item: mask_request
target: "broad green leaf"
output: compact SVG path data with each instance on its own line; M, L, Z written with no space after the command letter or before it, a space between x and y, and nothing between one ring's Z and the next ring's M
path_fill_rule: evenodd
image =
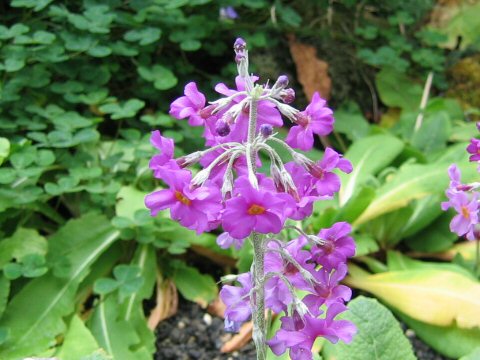
M88 323L89 328L100 346L110 355L115 359L130 360L150 360L152 357L151 353L144 347L138 347L141 340L131 325L123 319L119 320L119 307L115 296L110 295L98 302L92 315Z
M3 161L7 158L10 152L10 143L8 139L3 137L0 137L0 165L2 165Z
M369 131L369 125L367 121L362 114L360 109L358 105L354 103L349 103L345 106L342 105L342 107L334 112L335 120L335 131L339 132L346 135L351 141L355 141L360 139L366 137Z
M6 307L10 291L10 281L9 281L2 275L0 275L0 320Z
M450 259L454 258L457 254L462 256L465 260L469 260L471 261L475 260L476 256L476 252L477 244L475 241L463 241L465 242L460 242L456 244L450 249L442 253L441 254Z
M356 189L361 185L369 178L373 176L379 171L388 165L400 153L403 148L403 143L398 139L390 135L375 135L355 141L344 156L351 161L353 166L353 172L347 175L341 174L342 186L339 194L340 204L342 207L353 195Z
M356 189L352 197L350 197L346 203L339 209L334 222L345 221L351 223L357 219L361 214L368 206L375 196L375 188L364 185L360 185L358 189Z
M412 215L409 218L402 232L402 236L406 237L410 236L427 227L432 223L444 212L441 209L440 203L443 198L444 194L432 194L421 199L415 200L411 204L413 211Z
M47 241L43 236L39 235L37 231L32 229L18 228L16 232L9 238L0 241L0 268L7 264L10 260L15 259L20 262L25 256L33 254L44 256L47 251Z
M342 319L348 320L354 323L357 327L358 331L349 345L344 343L332 344L325 341L323 356L327 360L416 360L412 347L409 341L405 336L398 322L387 308L374 299L359 296L350 302L348 305L349 310L342 315Z
M397 244L401 239L403 232L405 226L413 212L412 207L408 206L385 214L375 218L364 224L362 228L370 234L372 235L382 248L390 248Z
M131 220L135 220L134 214L138 210L146 209L144 203L145 193L131 186L125 186L121 188L116 197L117 198L116 207L116 215L120 217L126 218Z
M427 155L433 152L441 150L445 148L451 131L451 121L449 115L445 111L441 111L426 116L421 127L414 133L411 140L411 144L422 151Z
M33 8L34 11L39 11L43 9L50 4L53 0L12 0L11 5L13 7L20 7Z
M78 360L85 356L90 355L99 349L99 346L92 334L78 315L74 315L71 320L69 327L62 345L56 354L56 357L63 360Z
M154 87L159 90L165 90L169 89L173 87L177 84L178 80L174 74L171 70L161 65L154 65L153 67L139 66L137 70L140 76L147 81L154 83Z
M100 106L99 110L105 113L111 114L111 119L117 119L130 118L135 116L139 110L145 106L145 102L141 100L137 99L130 99L125 102L121 103L111 103Z
M469 271L462 267L458 265L452 263L444 262L429 262L412 259L398 251L388 251L387 256L387 263L389 271L417 270L428 269L444 270L449 271L456 272L473 280L475 280L475 277Z
M94 286L94 292L101 295L105 295L114 291L119 287L119 283L115 279L107 278L100 278L95 281Z
M452 212L448 211L441 215L428 226L405 240L405 243L413 250L421 252L438 252L448 250L458 238L458 236L450 231L449 225L452 218L453 217Z
M448 48L453 49L457 46L458 38L461 38L460 46L462 50L470 46L478 48L480 45L480 18L477 16L480 11L480 3L474 3L463 2L459 4L455 4L455 8L448 9L455 15L447 18L448 22L442 22L438 30L439 31L447 36L448 40L442 45Z
M143 283L139 290L127 297L123 302L120 309L120 317L131 324L135 329L140 338L142 345L152 353L155 351L155 338L152 332L148 327L146 318L143 309L143 301L151 298L156 281L157 269L155 249L150 245L147 244L139 246L131 263L139 268L142 279L144 279Z
M183 296L188 300L194 301L205 307L216 297L218 290L214 280L210 275L202 274L195 268L188 266L181 262L175 262L176 268L173 276L173 280L177 288Z
M399 107L405 110L416 110L419 108L422 94L422 86L415 83L410 79L404 73L389 67L384 67L376 76L376 84L381 100L387 105L391 107Z
M133 29L125 33L124 38L126 41L133 42L137 42L141 45L148 45L153 43L159 40L162 33L161 29L150 27L139 29Z
M462 329L455 325L447 326L437 326L424 323L407 316L400 312L396 312L397 316L412 329L414 330L416 335L423 341L438 352L452 359L457 359L468 354L476 349L480 343L480 328L468 329Z
M413 318L433 325L448 326L454 323L463 328L471 328L480 325L480 313L478 309L480 302L480 284L471 278L460 273L432 268L406 270L387 272L373 275L361 276L352 274L345 280L348 285L370 292L391 306Z
M62 278L57 277L50 273L31 281L20 290L9 303L0 322L0 327L9 328L11 335L7 341L0 346L0 359L14 359L39 353L49 348L57 336L65 331L66 327L63 318L73 312L75 295L79 284L86 275L91 265L118 237L119 233L113 229L107 219L100 215L90 214L78 219L70 221L49 239L50 254L57 259L66 259L69 267L63 267Z
M412 201L416 199L420 199L433 194L443 193L449 182L448 174L447 172L449 164L443 163L425 165L415 164L407 164L401 167L391 180L378 189L376 197L370 204L363 214L353 224L358 225L367 222L381 215L406 206ZM459 164L463 176L462 180L466 181L473 177L475 169L468 164Z
M143 279L140 275L142 270L136 265L132 265L120 264L114 268L114 274L115 278L119 284L118 290L119 294L119 301L123 302L126 297L133 294L139 290L143 283Z
M370 236L366 234L361 234L359 235L354 235L355 243L356 247L355 256L357 257L366 255L377 252L379 249L379 247L376 241Z
M464 356L459 359L460 360L476 360L480 358L480 346L473 351L467 355Z

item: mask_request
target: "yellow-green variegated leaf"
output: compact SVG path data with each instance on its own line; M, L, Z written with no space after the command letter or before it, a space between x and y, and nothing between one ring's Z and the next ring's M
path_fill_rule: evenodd
M433 269L426 268L387 272L373 275L368 275L358 271L352 266L351 276L346 279L348 285L370 292L394 308L415 319L432 325L447 326L455 323L462 328L472 328L480 325L480 283L460 273L447 270Z
M377 190L376 196L367 208L354 223L354 225L360 225L387 213L409 205L414 199L420 199L433 194L440 194L444 192L449 183L448 172L449 163L440 162L433 164L408 164L400 168L390 181L387 182ZM476 168L470 164L464 162L457 164L462 172L462 180L465 182L472 181L473 177L476 172Z

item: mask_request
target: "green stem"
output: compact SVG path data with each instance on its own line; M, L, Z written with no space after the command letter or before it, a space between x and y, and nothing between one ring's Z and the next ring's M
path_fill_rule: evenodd
M254 252L253 277L254 287L254 307L252 315L253 323L253 338L257 352L257 360L266 360L266 330L265 307L264 280L264 262L265 252L264 239L260 234L253 232L250 238L253 246Z

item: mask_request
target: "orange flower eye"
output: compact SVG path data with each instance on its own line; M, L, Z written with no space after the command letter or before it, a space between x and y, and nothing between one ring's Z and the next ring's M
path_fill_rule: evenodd
M191 200L184 196L181 192L177 191L175 191L175 198L179 201L185 205L189 206L191 204Z
M248 214L251 215L259 215L265 213L265 208L259 205L254 204L250 206L250 207L247 211Z

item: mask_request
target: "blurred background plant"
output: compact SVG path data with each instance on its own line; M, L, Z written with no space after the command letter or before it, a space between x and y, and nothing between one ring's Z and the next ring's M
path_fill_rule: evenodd
M354 173L342 177L343 187L339 197L316 208L315 214L304 226L314 231L340 220L354 223L358 251L347 284L376 297L391 310L361 297L352 302L351 320L356 321L362 335L375 337L388 358L405 360L413 355L401 332L373 331L398 325L390 310L436 351L452 358L474 359L480 345L480 285L472 270L476 253L472 243L463 243L447 229L451 215L439 209L448 183L447 168L451 162L457 162L466 182L475 180L475 166L468 163L465 148L470 137L474 135L480 109L480 3L473 1L356 1L172 0L92 1L14 0L0 3L0 85L0 359L15 359L31 356L57 356L62 359L150 359L156 350L153 330L160 321L174 313L178 294L205 307L217 297L217 278L237 267L241 272L250 269L251 249L224 251L217 247L214 233L197 236L164 216L152 219L143 205L143 196L157 186L148 169L148 160L154 152L148 141L152 129L176 140L176 157L203 147L197 130L167 115L170 101L184 93L181 84L194 80L205 93L212 94L215 83L234 77L235 68L231 58L231 40L241 35L255 51L252 66L265 79L279 73L288 74L297 90L297 103L304 106L314 90L319 90L335 110L337 133L319 140L312 157L320 157L322 145L333 145L354 163ZM374 346L359 336L351 346L324 346L321 351L325 359L373 359ZM373 320L368 324L361 320L366 311Z

